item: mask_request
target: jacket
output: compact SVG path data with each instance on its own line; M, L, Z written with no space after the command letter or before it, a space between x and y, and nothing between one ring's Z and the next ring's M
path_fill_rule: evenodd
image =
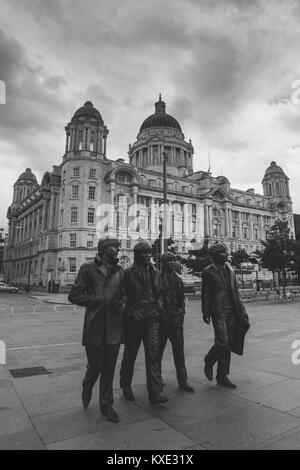
M74 304L86 307L83 329L82 342L83 346L90 346L97 347L122 343L124 334L122 309L121 307L125 300L124 279L124 272L122 268L118 266L112 267L110 272L107 273L98 256L92 262L83 264L78 273L77 277L68 297L69 301Z
M145 282L138 265L135 263L125 271L125 289L127 301L127 313L129 317L131 316L136 317L137 320L140 316L139 313L143 308L141 302L143 299L144 291L146 286ZM154 298L154 303L157 308L157 316L159 309L159 298L161 286L161 277L159 272L150 264L149 266L152 291Z
M225 288L223 278L220 274L220 270L214 263L204 269L202 277L202 291L201 295L202 303L202 309L203 315L213 318L216 318L221 315L223 302L225 294ZM237 354L243 355L243 351L245 335L250 327L248 316L245 308L240 299L235 272L226 262L226 266L229 272L229 280L234 312L236 319L236 330L232 350Z

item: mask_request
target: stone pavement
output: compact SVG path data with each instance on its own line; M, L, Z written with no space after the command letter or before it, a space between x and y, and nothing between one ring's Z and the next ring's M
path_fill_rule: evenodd
M115 377L115 408L121 419L119 424L110 423L99 413L97 399L98 387L95 388L91 403L87 411L81 408L81 383L85 367L85 356L81 341L83 310L64 303L57 305L49 303L54 296L39 296L0 294L0 338L7 345L7 364L0 367L0 449L106 449L110 450L129 449L179 450L216 449L300 449L300 365L293 365L291 359L293 341L300 340L300 301L286 303L264 302L247 305L252 326L246 341L245 356L232 356L231 378L239 387L235 390L227 390L207 381L203 373L203 358L213 340L212 327L204 324L201 319L199 299L189 300L185 322L185 346L187 367L190 381L195 389L194 395L180 391L177 386L170 344L167 348L163 363L164 391L170 399L167 405L152 407L148 404L145 382L144 353L141 347L137 360L134 378L135 402L129 402L124 399L119 388L119 371L123 348L120 353ZM49 374L13 378L9 370L33 367L45 367Z

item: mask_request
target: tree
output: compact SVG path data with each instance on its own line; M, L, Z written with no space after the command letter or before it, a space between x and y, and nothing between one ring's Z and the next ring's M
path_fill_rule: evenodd
M211 262L211 258L210 258L208 245L209 241L208 239L205 239L202 246L199 250L189 250L189 258L185 260L183 260L183 262L191 272L192 274L197 275L203 271L205 267L209 265Z
M158 270L160 268L161 248L162 238L157 238L152 245L152 257L155 264ZM170 238L167 241L167 251L175 254L177 258L177 261L180 261L180 256L177 255L177 252L178 248L174 240ZM179 266L178 269L179 271Z
M286 278L286 270L291 269L295 266L295 241L290 238L290 231L287 221L282 221L278 220L270 229L269 233L267 234L266 241L261 241L264 247L264 249L261 260L262 266L273 272L274 286L276 288L275 275L276 271L282 274L283 278L283 290L285 296Z
M239 268L241 267L241 263L249 261L249 257L250 257L246 251L244 250L246 249L240 249L236 251L231 253L231 262L234 267Z

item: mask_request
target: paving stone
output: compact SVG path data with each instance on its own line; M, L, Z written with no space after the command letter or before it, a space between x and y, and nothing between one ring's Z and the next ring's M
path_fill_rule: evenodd
M216 449L238 450L248 449L270 438L280 434L299 425L299 419L276 410L257 405L251 405L207 420L183 425L174 424L173 427L191 439L196 441L203 446L212 446Z
M22 395L22 402L25 407L27 412L29 416L36 416L54 412L68 410L73 408L77 408L77 409L82 407L81 396L81 388L78 387L71 390L55 391L47 393L26 395ZM96 405L98 401L98 391L97 389L93 395L91 402L91 405L95 404Z
M27 432L8 435L4 436L0 436L0 450L44 450L45 448L43 444L37 434L33 431L27 431Z
M244 369L243 371L236 373L230 373L230 379L237 385L237 389L227 389L228 393L231 393L235 395L239 395L244 396L243 393L246 392L259 389L267 385L284 381L288 380L287 377L262 371L250 369ZM245 395L246 399L248 397Z
M113 426L104 426L95 433L69 440L48 445L46 449L67 450L65 449L94 450L145 450L149 449L164 450L180 450L190 446L195 446L194 442L157 419L151 418L133 423L121 425L117 424Z
M0 388L0 411L6 409L14 408L22 406L21 402L14 389L11 385L10 387L4 388Z
M116 425L107 421L105 417L100 414L98 405L90 406L87 410L83 410L82 407L65 411L46 414L32 417L32 420L36 428L44 443L48 444L54 442L60 441L87 434L91 434L96 432L104 426L112 426L115 428ZM147 419L149 415L134 404L129 402L124 399L116 399L114 408L119 415L122 424L127 424L131 422L139 421Z
M195 393L188 393L180 390L174 382L173 386L167 384L164 388L164 394L170 399L166 404L159 406L151 406L148 401L146 395L143 390L139 387L134 388L134 392L138 405L143 407L149 413L177 429L179 425L185 425L195 423L206 420L213 416L218 416L243 407L247 407L251 405L249 401L232 396L227 393L223 393L221 389L216 386L209 385L207 386L196 384L190 380L191 385L195 388Z
M300 408L300 380L290 379L279 382L265 386L259 389L252 391L250 391L240 394L240 396L246 398L251 401L259 403L281 411L287 411L295 408L299 406Z
M81 384L86 364L85 350L80 344L84 312L75 314L62 306L56 316L52 305L39 304L40 314L31 316L32 305L27 304L26 296L18 296L19 312L13 317L1 317L1 336L10 348L23 346L28 349L8 350L8 365L0 367L0 448L20 448L38 448L42 438L43 445L65 448L117 448L118 442L125 448L135 449L137 445L148 446L147 433L151 435L151 448L173 448L184 444L186 449L252 448L275 445L298 449L297 432L300 428L300 403L298 399L300 368L291 364L292 341L297 338L300 328L299 303L285 305L246 305L252 325L246 340L244 357L232 355L230 378L239 385L236 390L225 389L207 381L203 371L204 356L213 343L213 329L203 324L200 312L199 299L188 302L185 320L185 353L189 380L195 389L194 395L183 392L178 389L171 347L168 341L163 360L164 393L171 399L163 406L150 406L147 395L144 350L141 346L136 362L133 384L136 401L132 403L125 400L119 386L119 374L124 346L120 350L114 379L115 407L121 418L120 424L109 423L98 411L98 383L96 386L90 406L85 412L81 404ZM41 364L53 373L48 377L44 376L21 379L9 379L6 368L36 367ZM256 405L251 399L270 402L267 406ZM27 414L31 418L39 434L35 433ZM275 405L286 411L282 412L270 407ZM19 394L24 410L16 399ZM6 403L1 412L1 401Z
M18 407L0 411L0 436L5 436L14 434L28 431L32 431L32 426L23 408Z

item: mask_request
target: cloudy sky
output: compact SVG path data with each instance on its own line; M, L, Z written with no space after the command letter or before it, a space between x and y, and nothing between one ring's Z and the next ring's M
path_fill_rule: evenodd
M114 159L127 156L128 144L134 141L143 120L154 111L154 104L160 91L170 113L179 121L187 140L191 137L195 150L194 164L196 170L208 168L208 150L211 154L211 168L214 176L226 175L234 188L247 189L251 187L262 193L261 181L266 169L273 159L282 167L289 177L295 212L300 213L300 2L296 0L30 0L0 0L0 79L6 83L6 104L0 104L0 225L7 225L6 212L12 198L12 186L25 167L30 167L41 182L44 172L61 163L65 140L64 127L78 107L90 99L99 110L109 130L108 157Z

